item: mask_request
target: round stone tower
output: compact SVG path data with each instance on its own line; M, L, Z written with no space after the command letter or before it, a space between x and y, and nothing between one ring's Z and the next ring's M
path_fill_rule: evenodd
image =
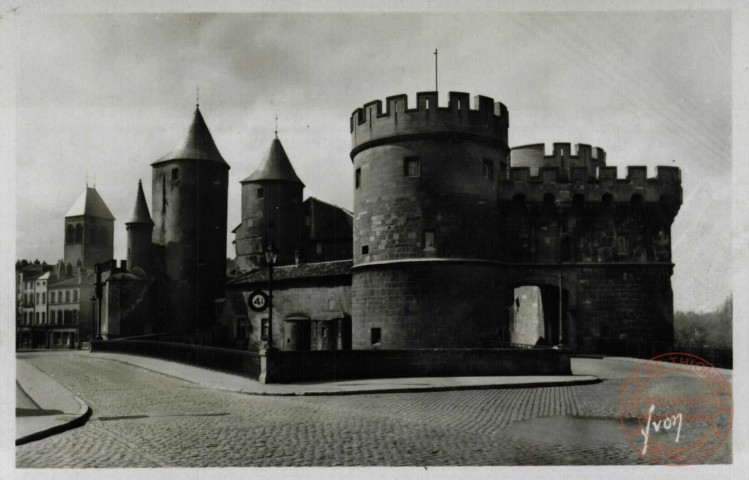
M468 93L450 92L448 107L439 107L436 92L418 93L416 108L408 108L406 95L388 97L385 112L380 101L371 102L356 110L351 117L352 153L355 186L354 195L353 344L354 349L448 348L491 347L499 339L502 279L502 269L499 263L498 180L507 170L509 116L505 106L483 96L474 97L474 107L470 109Z
M271 242L278 254L276 265L293 264L297 255L301 254L302 240L302 201L304 184L297 175L278 137L274 138L261 166L252 174L240 182L242 186L242 222L236 232L237 265L240 270L263 267L266 263L264 252Z
M180 147L152 163L152 199L154 228L152 237L153 242L163 247L165 273L168 283L166 302L171 316L171 330L177 333L190 333L196 328L211 326L215 319L215 300L224 297L226 272L226 255L228 175L229 166L220 154L200 111L196 106L194 118L186 139Z
M139 180L137 196L136 201L129 219L126 223L127 235L127 263L128 269L132 271L135 267L140 268L146 272L152 273L151 255L152 245L152 233L154 225L148 209L141 181Z

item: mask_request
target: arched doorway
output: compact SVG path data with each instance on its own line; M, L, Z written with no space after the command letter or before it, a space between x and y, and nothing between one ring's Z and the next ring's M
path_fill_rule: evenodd
M508 340L512 343L539 346L554 346L562 344L570 345L568 318L568 293L566 289L561 289L561 299L559 283L555 285L547 283L527 282L521 282L508 290L510 295L509 303ZM561 326L561 340L560 337L560 324Z

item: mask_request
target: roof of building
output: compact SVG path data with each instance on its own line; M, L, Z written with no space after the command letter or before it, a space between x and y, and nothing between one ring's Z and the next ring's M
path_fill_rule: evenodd
M353 214L347 210L338 206L325 202L314 197L309 197L305 202L305 211L309 212L310 218L309 231L310 239L317 240L331 239L352 238L353 222Z
M83 272L83 278L79 280L79 276L74 276L70 278L67 278L57 282L48 284L50 288L60 288L79 285L92 285L96 282L96 277L94 273L86 271L88 272Z
M173 160L203 160L216 162L228 166L228 165L220 153L205 122L198 106L196 106L193 121L189 129L187 136L182 145L152 163L154 165Z
M352 259L335 261L315 263L302 263L298 265L290 265L275 267L273 270L273 279L278 281L341 276L351 276ZM263 268L241 274L228 282L228 285L244 285L268 281L268 270Z
M95 188L86 186L85 190L76 200L65 215L65 217L86 216L110 220L116 219L112 214Z
M144 193L141 180L139 180L136 201L129 219L125 224L140 223L153 225L154 223L151 218Z
M278 137L274 138L261 166L252 174L239 183L270 180L285 181L300 183L304 188L304 184L297 175Z

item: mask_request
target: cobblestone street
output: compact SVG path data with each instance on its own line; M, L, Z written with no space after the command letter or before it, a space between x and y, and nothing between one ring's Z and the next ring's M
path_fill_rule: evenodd
M619 428L618 409L620 391L636 364L613 360L573 359L573 368L576 374L594 374L605 380L601 384L563 387L304 397L264 397L214 390L111 360L93 358L86 352L41 353L18 354L88 403L94 416L82 427L16 448L17 467L90 467L357 466L516 465L585 464L649 464L625 440ZM730 441L710 460L710 464L731 462Z

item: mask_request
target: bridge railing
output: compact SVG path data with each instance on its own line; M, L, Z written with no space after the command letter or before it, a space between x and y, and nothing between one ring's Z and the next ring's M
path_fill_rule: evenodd
M120 340L116 341L92 341L91 352L105 352L138 355L167 360L242 376L257 380L260 376L261 364L261 357L258 352L244 351L169 342L138 340Z

